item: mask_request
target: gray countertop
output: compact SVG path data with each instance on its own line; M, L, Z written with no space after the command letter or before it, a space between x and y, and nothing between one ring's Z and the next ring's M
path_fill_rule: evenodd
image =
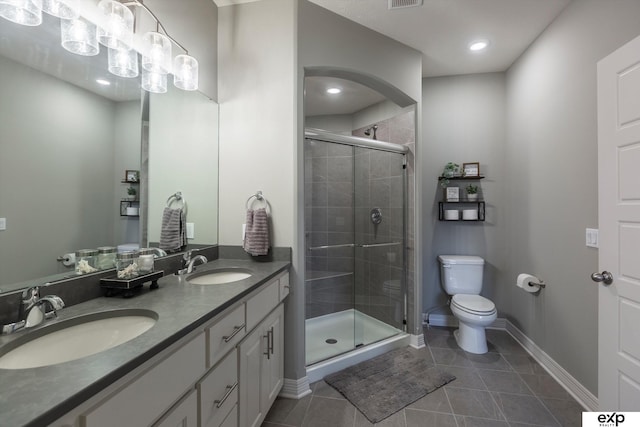
M250 278L227 284L203 286L187 284L184 276L171 275L158 280L159 289L151 290L145 285L143 291L133 298L107 297L98 298L60 310L57 319L46 322L45 328L54 323L97 312L125 309L142 309L154 311L159 316L156 324L146 332L130 341L100 353L73 361L44 367L14 370L0 369L0 426L42 426L51 423L148 360L244 297L275 276L289 267L290 263L285 261L255 262L249 260L219 259L197 267L197 273L211 269L232 267L249 269L253 272ZM14 334L0 337L0 347L30 332L21 331Z

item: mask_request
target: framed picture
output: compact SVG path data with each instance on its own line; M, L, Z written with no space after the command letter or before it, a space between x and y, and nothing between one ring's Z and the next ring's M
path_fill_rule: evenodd
M130 182L138 182L139 180L139 171L135 170L126 170L125 179L125 181Z
M476 162L472 163L463 163L463 176L468 177L476 177L480 176L480 171L479 162Z
M448 201L459 201L459 187L446 187L445 192L446 190L445 196L445 200Z

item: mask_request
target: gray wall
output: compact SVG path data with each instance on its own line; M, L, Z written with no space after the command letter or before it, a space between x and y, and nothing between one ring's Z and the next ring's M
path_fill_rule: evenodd
M421 165L423 170L423 202L422 207L423 233L423 266L424 270L423 307L424 311L436 309L446 303L447 297L440 284L437 256L443 254L481 255L486 261L482 294L495 301L499 308L503 299L497 280L497 272L505 269L505 235L504 194L505 182L504 164L505 130L505 73L482 74L447 77L428 78L423 80L423 134L424 150L427 154ZM461 164L465 162L480 162L480 173L486 176L479 184L481 194L486 200L486 222L447 222L438 220L438 201L442 200L443 191L437 179L447 161Z
M574 1L512 67L507 74L507 142L505 162L509 185L505 188L507 248L506 270L500 276L500 282L509 296L509 304L500 307L502 313L565 369L593 393L597 395L597 287L588 276L598 268L598 250L585 247L585 227L597 227L597 139L596 116L596 62L639 34L640 1L634 0L598 1ZM511 285L520 271L537 274L549 284L540 296L528 295Z
M587 0L572 2L506 73L423 79L423 138L429 155L421 161L425 172L423 209L425 250L423 260L425 267L424 298L425 311L445 303L446 296L440 287L436 256L444 252L480 255L488 261L483 294L496 302L500 317L506 317L593 394L597 394L597 321L597 288L588 277L598 266L597 250L585 247L585 227L597 227L596 62L640 33L637 25L640 3L634 0L608 2ZM486 179L480 181L487 204L487 222L475 224L442 223L437 221L437 202L440 190L436 180L447 161L479 161ZM515 286L515 278L522 272L536 274L549 284L539 295L525 293Z

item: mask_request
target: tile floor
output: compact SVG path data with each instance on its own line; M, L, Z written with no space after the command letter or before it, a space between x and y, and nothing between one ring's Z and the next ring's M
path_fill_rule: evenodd
M443 368L455 375L457 379L412 404L376 425L388 427L494 427L559 426L563 427L580 426L582 408L506 331L488 330L489 353L482 355L473 355L459 349L452 334L453 328L425 328L426 348L418 350ZM313 393L299 400L277 398L262 427L357 427L373 425L352 405L322 380L311 385Z

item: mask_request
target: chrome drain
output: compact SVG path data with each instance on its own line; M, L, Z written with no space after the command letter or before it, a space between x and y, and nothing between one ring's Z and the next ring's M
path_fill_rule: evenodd
M325 341L328 344L336 344L337 342L337 340L332 338L330 338Z

